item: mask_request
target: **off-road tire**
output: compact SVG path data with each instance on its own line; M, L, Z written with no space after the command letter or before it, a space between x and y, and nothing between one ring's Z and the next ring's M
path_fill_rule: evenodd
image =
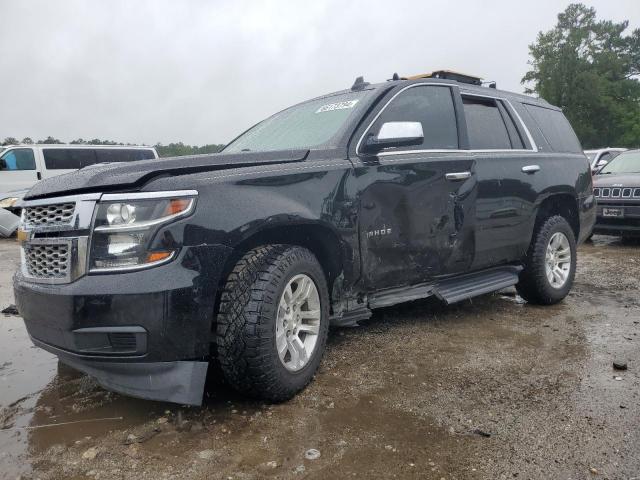
M256 248L246 253L237 263L227 280L220 298L216 328L217 358L225 379L233 388L246 395L272 402L281 402L289 399L308 385L318 368L325 348L329 325L329 298L327 284L323 271L316 257L308 250L302 247L286 245L269 245ZM318 342L309 361L301 370L293 372L286 369L279 358L275 341L277 309L283 291L291 277L302 273L308 275L314 282L318 290L321 306L321 316Z
M526 256L524 269L521 273L516 288L520 296L530 303L544 305L551 305L559 302L567 296L572 287L575 275L577 254L575 235L571 227L565 218L561 216L552 216L536 225L531 243ZM554 288L550 283L545 272L546 250L552 236L558 232L562 232L568 239L571 251L571 257L569 277L562 288Z

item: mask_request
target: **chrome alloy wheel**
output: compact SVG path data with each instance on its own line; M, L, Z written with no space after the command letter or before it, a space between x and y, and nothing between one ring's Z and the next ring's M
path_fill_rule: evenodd
M554 288L559 289L563 287L568 280L571 268L571 249L569 241L566 235L561 232L556 232L551 238L547 247L545 262L545 272L550 285Z
M319 292L313 280L305 274L300 274L293 277L285 287L278 306L276 324L276 345L279 357L285 368L290 371L297 371L303 368L310 360L316 347L320 327L321 311Z

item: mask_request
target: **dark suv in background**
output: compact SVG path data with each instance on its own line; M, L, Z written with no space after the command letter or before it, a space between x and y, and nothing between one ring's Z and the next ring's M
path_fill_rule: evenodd
M576 245L590 233L596 215L590 169L577 138L561 111L543 100L483 87L478 79L448 72L437 73L370 84L359 78L350 89L312 99L273 115L236 138L219 154L98 166L38 183L25 198L21 230L22 266L14 281L17 304L35 344L59 356L62 361L95 377L105 387L139 397L199 405L209 362L216 362L229 384L243 393L271 401L284 401L306 386L318 369L330 325L350 325L370 317L372 309L432 296L451 303L513 285L528 302L548 305L562 300L571 289L576 267Z
M640 236L640 150L629 150L618 155L599 171L594 180L594 194L597 199L597 218L593 233L623 236Z

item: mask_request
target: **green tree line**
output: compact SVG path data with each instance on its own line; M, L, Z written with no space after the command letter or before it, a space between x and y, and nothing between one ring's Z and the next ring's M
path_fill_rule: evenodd
M154 145L160 157L180 156L213 153L219 152L224 146L224 144L208 144L200 146L191 145L187 145L182 142L178 142L165 145L158 143ZM20 140L14 137L6 137L1 144L2 146L24 144L62 144L66 143L54 137L49 136L43 140L33 141L30 137L26 137ZM79 138L69 142L70 144L79 145L133 145L115 141L96 139L86 140Z
M629 30L629 21L616 22L598 19L596 10L581 3L573 3L559 14L557 24L551 30L539 33L534 43L529 46L531 68L522 79L526 93L536 95L561 108L571 123L584 148L607 147L640 147L640 29ZM217 152L224 146L216 144L195 146L177 143L155 145L160 156L173 156ZM70 143L102 145L120 145L121 143L97 139L89 140L77 139ZM52 136L37 143L63 143ZM4 145L18 143L17 139L8 136L4 141ZM24 138L21 143L34 143L30 138Z
M640 28L629 32L629 21L617 22L597 19L596 10L578 2L570 5L558 15L558 21L555 27L548 31L539 33L535 42L529 48L531 70L527 72L522 81L526 88L526 93L534 93L551 103L562 108L585 148L613 146L620 147L640 147Z

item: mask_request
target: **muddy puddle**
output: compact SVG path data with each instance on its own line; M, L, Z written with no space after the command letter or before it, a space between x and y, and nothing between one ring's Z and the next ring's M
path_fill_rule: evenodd
M575 289L564 303L547 308L528 305L511 289L448 307L429 300L378 310L363 327L331 331L328 351L315 381L303 393L283 405L269 405L244 399L212 381L203 409L133 399L105 391L87 377L58 364L55 357L32 346L19 316L0 317L0 478L47 479L203 478L238 479L286 478L432 478L436 479L561 478L632 478L640 472L640 245L599 236L581 248ZM17 249L15 243L0 240L0 307L12 303L10 276L16 265ZM614 358L625 358L630 366L624 373L611 369Z

